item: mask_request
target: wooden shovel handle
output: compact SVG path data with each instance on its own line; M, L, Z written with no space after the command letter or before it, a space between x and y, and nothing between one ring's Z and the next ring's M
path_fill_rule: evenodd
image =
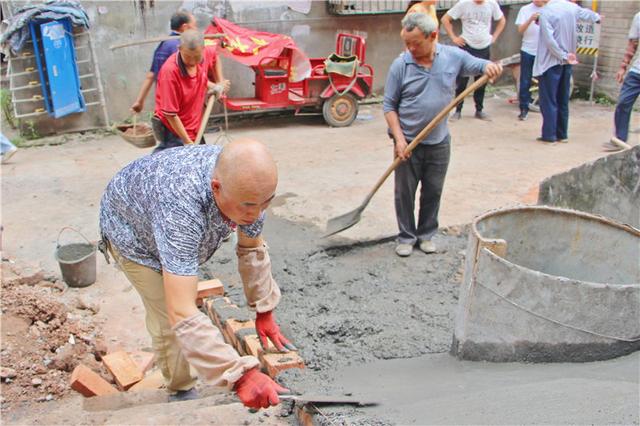
M405 150L405 154L412 152L419 143L445 118L447 117L451 110L465 98L469 94L488 82L489 77L485 74L468 87L454 99L435 117L427 125L414 139L407 147ZM403 160L400 157L396 157L394 161L380 178L372 190L368 195L363 204L367 204L388 177L400 164Z
M204 110L202 121L199 130L195 139L193 142L197 145L202 137L205 131L212 109L216 99L214 95L210 95L206 105L205 112Z

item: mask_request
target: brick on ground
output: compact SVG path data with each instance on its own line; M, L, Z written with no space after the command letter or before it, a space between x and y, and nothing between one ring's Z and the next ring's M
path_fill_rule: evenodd
M298 354L296 351L291 351L286 353L279 353L261 352L259 355L259 359L263 368L270 377L274 378L282 371L293 368L304 368L304 361Z
M153 353L145 351L136 351L128 353L129 355L138 367L140 371L143 375L153 367L155 360L155 356Z
M140 381L129 388L128 392L134 392L146 390L161 389L165 384L164 378L160 369L157 369L152 371L148 374Z
M257 334L251 334L243 337L243 352L248 355L251 355L258 358L260 353L264 351L263 350L259 338ZM275 348L270 340L268 340L268 344L267 351L275 351Z
M237 306L230 302L230 298L224 297L219 297L217 298L209 298L204 301L204 305L206 312L209 317L218 328L222 331L223 329L223 325L219 316L216 310L220 305Z
M235 319L228 319L225 323L224 329L225 333L225 337L228 343L234 347L241 355L245 354L241 339L237 334L242 330L251 330L255 335L255 322L251 320L247 321L239 321Z
M73 370L70 381L70 387L81 394L86 397L109 395L118 393L118 390L116 389L98 374L94 372L89 368L82 364L80 364Z
M121 390L126 390L143 379L144 375L134 361L126 351L117 351L103 356L102 360L104 365L114 378L116 383Z
M211 297L220 296L224 296L224 287L221 281L217 279L213 279L211 280L203 281L199 281L197 289L198 290L196 302L197 306L202 306L204 299Z

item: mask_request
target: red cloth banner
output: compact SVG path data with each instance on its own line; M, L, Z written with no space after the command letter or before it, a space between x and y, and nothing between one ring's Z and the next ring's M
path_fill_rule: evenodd
M221 18L215 18L205 31L206 34L215 33L224 33L225 48L221 47L219 42L207 40L207 44L216 44L217 53L247 66L257 66L263 58L279 57L285 49L290 49L292 53L291 58L291 74L289 80L293 82L301 81L310 76L311 66L309 59L296 45L292 38L286 35L257 31L241 27Z

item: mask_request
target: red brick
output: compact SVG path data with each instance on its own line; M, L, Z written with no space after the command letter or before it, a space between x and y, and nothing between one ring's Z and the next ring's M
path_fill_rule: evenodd
M263 350L257 334L252 335L244 336L244 340L243 351L245 354L254 356L254 357L258 358L260 353L264 351ZM275 350L275 348L269 339L268 344L267 351Z
M197 289L198 289L197 297L196 302L197 306L202 306L204 298L215 296L224 296L224 287L221 281L217 279L202 281L198 283Z
M99 375L84 365L80 364L73 370L70 381L70 387L81 394L86 397L99 396L119 393L116 389Z
M240 330L245 329L255 329L255 325L254 321L244 321L244 322L233 319L229 319L225 324L226 337L228 337L228 343L235 347L239 353L243 355L245 354L244 349L242 343L235 334Z
M304 361L294 350L287 353L266 353L264 352L260 353L259 358L263 368L265 369L268 375L274 378L282 371L293 368L304 368Z
M161 370L157 369L149 374L143 379L129 388L128 392L135 392L143 390L147 390L160 389L165 385L165 381L163 376Z
M143 374L131 357L125 351L118 351L104 356L102 360L105 366L115 379L116 383L121 390L126 390L136 383L143 379Z
M140 371L143 375L154 366L155 356L153 353L144 351L136 351L129 353L129 355L138 367Z

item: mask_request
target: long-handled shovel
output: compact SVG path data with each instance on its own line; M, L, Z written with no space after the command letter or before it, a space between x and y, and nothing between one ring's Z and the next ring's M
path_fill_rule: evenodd
M359 207L343 215L333 218L328 221L325 235L322 237L327 237L348 229L359 222L361 218L361 214L367 206L374 195L388 177L398 166L403 161L397 156L394 161L380 178ZM448 104L416 137L405 149L405 153L409 153L449 114L451 110L469 94L488 82L489 78L487 75L483 75ZM502 65L506 65L519 62L521 56L517 54L499 61Z
M203 135L207 126L210 115L216 99L215 95L210 95L206 105L205 112L204 110L202 121L198 132L194 142L195 145L199 144L199 142Z

